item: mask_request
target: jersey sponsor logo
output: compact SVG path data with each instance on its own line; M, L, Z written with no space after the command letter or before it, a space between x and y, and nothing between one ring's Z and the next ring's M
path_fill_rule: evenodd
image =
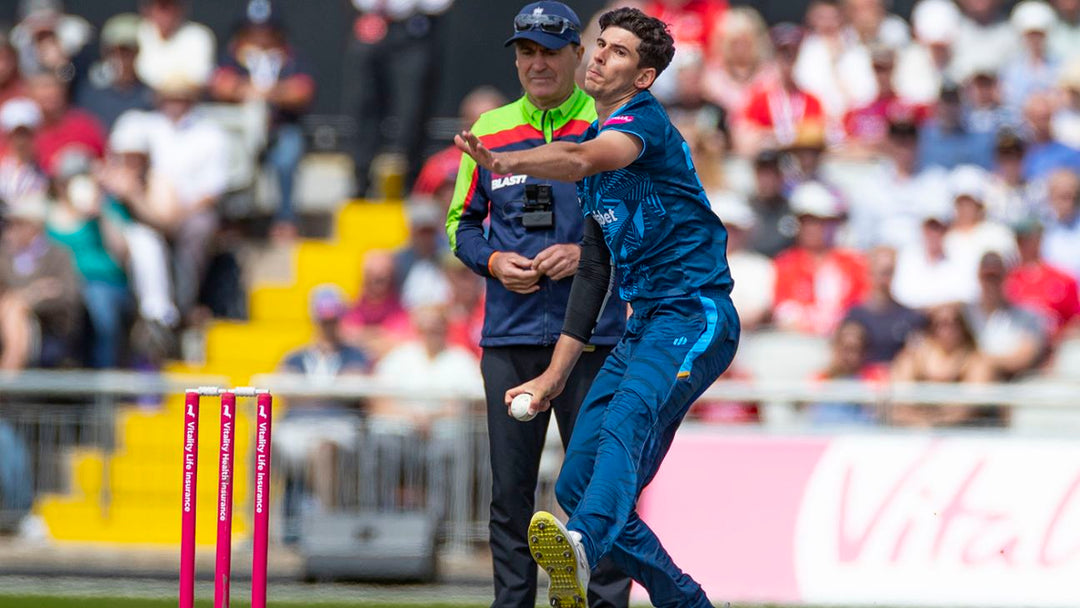
M602 126L626 124L634 121L634 116L616 116L608 119Z
M602 213L598 211L593 211L591 214L594 219L601 227L617 221L619 221L615 214L615 210L612 209Z
M500 189L504 187L524 184L528 177L527 175L514 175L499 176L493 176L491 184L491 189L492 191Z

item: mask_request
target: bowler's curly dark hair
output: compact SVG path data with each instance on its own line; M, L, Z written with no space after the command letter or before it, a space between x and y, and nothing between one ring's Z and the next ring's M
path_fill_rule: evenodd
M674 41L665 23L634 8L623 7L604 13L599 19L599 25L602 31L612 26L624 29L634 34L642 40L637 49L640 68L656 68L657 76L665 70L671 62L675 52Z

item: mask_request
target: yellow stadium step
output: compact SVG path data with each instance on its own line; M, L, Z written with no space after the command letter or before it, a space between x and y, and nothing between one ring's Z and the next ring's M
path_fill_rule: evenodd
M109 458L98 450L79 448L67 454L71 475L70 492L40 495L35 505L55 540L121 543L179 543L180 521L183 395L168 395L158 409L121 408L116 419L116 451ZM351 202L344 205L338 213L335 238L332 242L300 242L292 253L289 283L264 283L253 287L250 301L251 323L215 322L206 331L206 364L169 363L166 372L222 375L233 385L247 385L253 375L274 371L286 353L310 341L313 329L308 314L308 294L313 286L327 282L339 285L350 299L356 297L360 288L363 255L371 249L397 249L408 237L403 204ZM197 543L208 546L215 542L219 420L217 399L205 400L200 419ZM251 413L243 399L237 416L234 500L234 534L241 537L248 532L250 509Z
M372 249L390 249L399 247L406 241L408 233L403 203L397 202L369 203L358 201L353 201L343 207L337 217L337 230L336 235L339 242L345 243L364 251Z

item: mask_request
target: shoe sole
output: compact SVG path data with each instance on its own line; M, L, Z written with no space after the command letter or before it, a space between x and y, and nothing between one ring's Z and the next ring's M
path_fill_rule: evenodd
M550 579L549 594L549 604L554 608L585 608L587 604L586 590L581 588L578 579L578 567L576 555L565 526L549 513L539 511L533 515L528 531L530 553L539 566L547 572Z

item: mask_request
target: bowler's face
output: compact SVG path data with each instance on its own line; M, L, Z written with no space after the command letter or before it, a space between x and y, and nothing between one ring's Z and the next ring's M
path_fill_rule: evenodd
M627 30L612 26L605 29L597 39L596 48L591 57L585 77L585 90L595 98L603 98L609 95L629 90L635 87L635 83L642 75L642 70L639 66L640 58L637 50L642 40L638 36ZM649 79L642 88L646 88L653 82Z
M568 97L574 86L574 75L581 57L581 47L570 43L558 50L549 49L531 40L517 40L515 44L515 62L518 72L519 80L526 93L533 101L547 106L553 103L558 103Z

